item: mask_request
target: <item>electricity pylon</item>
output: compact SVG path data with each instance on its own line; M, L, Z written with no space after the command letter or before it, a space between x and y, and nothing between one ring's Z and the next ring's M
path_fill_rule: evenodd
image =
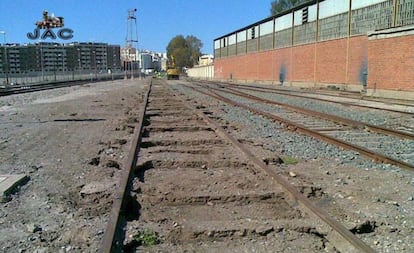
M128 61L130 66L131 72L131 80L135 79L134 78L134 69L136 65L137 61L138 47L138 32L136 15L137 9L129 9L128 12L127 20L126 35L126 49L128 53ZM127 71L126 69L125 75L125 79L127 79ZM131 57L131 51L133 54L133 59L129 58ZM139 63L138 65L138 71L139 69ZM128 68L128 63L126 67ZM139 70L138 72L138 77L139 75Z

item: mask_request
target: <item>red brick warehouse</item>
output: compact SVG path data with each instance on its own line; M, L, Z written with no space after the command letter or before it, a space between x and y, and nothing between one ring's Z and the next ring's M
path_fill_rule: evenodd
M371 0L367 1L353 0L314 0L279 14L265 19L215 39L214 43L215 63L215 80L232 80L242 82L262 82L304 87L316 87L332 85L348 90L365 91L370 95L388 97L402 97L414 100L414 0Z

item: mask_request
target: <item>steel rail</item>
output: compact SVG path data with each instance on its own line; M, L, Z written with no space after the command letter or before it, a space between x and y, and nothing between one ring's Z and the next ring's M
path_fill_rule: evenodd
M397 99L382 97L375 97L363 95L359 92L353 91L339 91L339 92L327 90L316 90L306 89L307 93L311 94L328 96L349 98L352 99L356 99L373 102L390 103L395 105L406 106L411 106L413 100L401 99ZM269 87L264 87L253 85L249 85L241 84L226 82L219 82L222 84L233 86L237 86L243 88L249 88L259 90L264 90L278 92L284 92L288 95L303 97L307 96L292 94L287 93L303 93L302 91L289 89L280 89ZM375 107L360 105L362 107L366 107L376 109L380 109ZM399 112L413 114L412 112L404 112L397 110L394 112ZM321 100L326 101L326 100L318 98L313 99ZM343 103L338 101L331 101L337 103ZM350 104L348 105L360 106L355 104ZM213 81L205 81L207 82L214 83ZM394 111L392 108L390 111Z
M254 91L259 92L269 92L275 94L284 95L294 97L304 98L321 101L334 103L348 106L352 106L372 109L388 111L393 112L410 115L414 115L414 112L404 111L385 108L378 108L374 106L365 105L361 105L345 102L330 100L314 97L310 97L305 95L291 94L299 91L283 90L278 90L273 88L256 86L244 85L237 84L224 82L220 82L204 81L205 83L209 83L214 84L220 86L224 85L229 86L236 86L242 89ZM312 94L322 95L327 96L334 96L336 95L313 92ZM374 99L365 99L367 101L385 103L381 101L377 101ZM405 106L409 106L408 104L402 103L393 103L396 105ZM353 97L345 96L345 98L349 98L354 99Z
M68 87L92 83L107 81L111 80L112 79L108 79L94 80L86 79L84 80L75 80L61 81L39 84L22 86L18 86L10 88L1 88L0 91L0 96L7 96L11 95L27 93L46 90ZM121 78L116 78L119 79Z
M148 88L147 92L144 98L144 105L141 111L139 118L139 124L135 128L131 145L132 145L129 153L127 159L126 165L122 175L119 187L115 193L114 200L110 214L109 222L108 222L99 252L102 253L108 253L118 251L120 251L119 248L122 247L122 242L117 241L116 238L118 227L120 220L121 213L124 208L126 203L125 199L130 182L130 178L138 159L138 155L140 148L140 144L142 139L142 135L144 124L144 120L149 99L149 95L151 91L152 85L152 81L151 81Z
M315 215L336 231L341 238L356 248L353 250L345 246L340 250L351 252L355 251L369 253L376 252L374 250L351 232L339 222L331 217L329 214L317 206L313 203L301 193L297 189L274 170L269 167L261 160L254 155L246 146L241 143L234 137L227 133L223 127L202 113L199 113L198 116L203 118L208 123L214 126L217 133L225 137L243 153L248 160L249 160L264 171L270 176L288 192L297 201L306 209L308 213ZM181 85L206 95L223 101L224 100L222 96L215 94L209 94L196 88L183 84L179 84Z
M211 90L210 91L214 96L208 93L187 85L183 85L196 90L201 93L211 97L215 97L215 98L231 105L243 108L252 112L256 114L264 116L270 119L275 120L281 122L286 125L287 128L293 131L296 131L304 134L324 141L341 147L347 149L356 151L361 154L372 159L377 162L390 164L405 169L409 170L414 171L414 165L387 156L382 154L377 153L366 148L338 139L332 137L318 132L310 129L302 125L288 120L270 113L266 112L256 109L222 96ZM208 87L204 87L204 88L208 89Z
M414 134L408 133L379 126L374 125L367 123L357 121L333 115L323 113L291 105L274 101L272 100L262 98L249 94L236 90L233 88L227 87L225 88L231 91L224 91L231 94L241 96L253 100L270 104L282 106L290 109L295 111L307 114L339 123L345 124L367 129L375 132L384 134L391 135L405 139L414 140ZM218 90L220 89L213 88L212 89Z
M82 85L88 83L90 83L90 79L89 81L68 81L52 83L43 84L35 85L22 86L13 88L7 88L0 90L0 96L5 96L19 94L34 92L59 88L69 87L78 85Z

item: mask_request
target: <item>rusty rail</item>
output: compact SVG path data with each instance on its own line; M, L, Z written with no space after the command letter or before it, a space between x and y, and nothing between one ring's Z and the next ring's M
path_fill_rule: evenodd
M112 207L109 221L106 228L101 247L99 251L100 253L121 252L120 247L122 247L122 242L117 241L116 239L118 227L120 220L121 213L124 208L126 203L125 198L130 182L130 178L134 168L137 162L140 145L142 137L142 132L144 125L144 119L149 97L150 91L151 93L152 82L151 82L148 89L144 99L144 105L141 111L139 119L139 124L135 128L131 145L131 149L128 155L126 165L121 178L120 185L114 197L114 201Z
M18 94L35 92L60 88L83 85L85 84L92 83L102 82L110 80L110 79L103 78L99 80L95 79L91 81L90 79L80 80L57 81L53 82L39 84L17 85L13 87L4 88L0 88L0 97L3 96L15 95ZM116 79L120 79L120 77L116 77Z
M252 153L249 149L235 138L226 132L218 123L201 113L197 114L204 119L207 123L213 125L218 133L227 139L240 150L245 156L249 160L264 171L286 190L289 194L305 208L309 214L317 216L337 233L341 239L341 246L335 245L339 247L337 248L344 247L339 250L351 252L362 252L371 253L376 251L373 249L352 233L338 221L334 219L326 212L314 204L274 170L269 167ZM196 91L223 101L228 102L225 98L217 94L209 94L196 88L187 85L181 84L186 87L193 89ZM343 242L347 242L347 245L342 245Z
M371 158L375 161L394 165L404 169L410 170L414 171L414 165L380 154L360 146L352 144L347 142L318 132L305 127L299 124L277 116L273 114L262 111L234 101L222 96L211 90L210 89L211 94L187 85L184 86L191 88L197 91L208 96L213 97L226 103L230 104L234 106L240 107L250 111L256 114L261 115L273 120L284 123L288 128L299 132L304 134L324 141L341 147L347 149L356 151L365 156Z
M296 93L299 91L289 90L282 90L274 88L267 87L263 87L251 85L244 85L232 83L222 82L218 82L204 81L204 83L214 84L220 86L226 85L228 87L237 87L241 89L253 91L258 92L263 92L276 94L288 96L293 97L303 98L321 101L334 103L349 106L381 110L386 111L394 112L402 114L410 115L414 115L414 112L405 111L397 110L386 108L379 108L372 106L356 104L345 102L330 100L325 99L321 98L306 96L305 95L293 94L291 93ZM378 100L367 98L369 97L364 97L363 100L368 101L379 102L383 102ZM316 92L311 92L314 94L328 96L336 96L336 95L320 93ZM409 106L408 102L406 103L394 103L392 104L403 106ZM354 97L344 96L347 98L352 98Z
M349 119L333 115L331 115L311 110L278 102L262 98L249 94L241 92L232 88L226 88L231 91L224 91L236 95L240 96L257 101L275 105L279 105L293 110L299 112L307 114L339 123L345 124L367 129L375 132L390 135L396 136L405 139L414 140L414 134L404 132L370 124Z

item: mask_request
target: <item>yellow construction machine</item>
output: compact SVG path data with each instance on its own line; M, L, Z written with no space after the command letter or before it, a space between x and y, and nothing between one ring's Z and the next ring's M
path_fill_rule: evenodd
M171 60L168 61L167 68L167 79L170 80L179 80L180 72L180 71L177 67L175 61L174 56L171 56Z

